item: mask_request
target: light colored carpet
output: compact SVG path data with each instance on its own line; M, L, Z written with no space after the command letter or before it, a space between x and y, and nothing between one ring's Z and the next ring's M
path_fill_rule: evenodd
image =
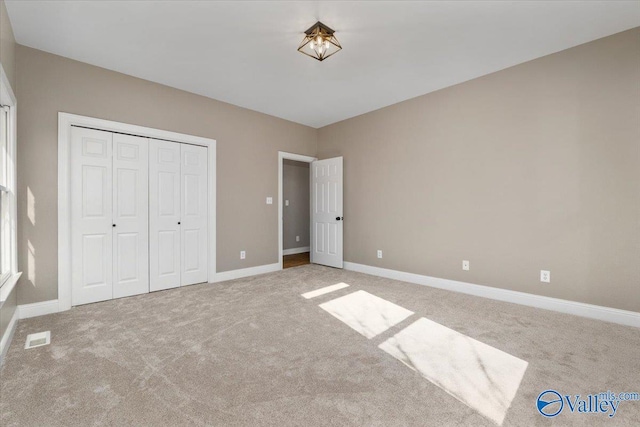
M370 426L492 426L496 424L382 349L404 336L399 334L422 317L529 363L503 420L503 426L590 425L639 425L640 402L622 402L612 420L605 415L569 413L567 409L551 420L538 414L535 401L543 390L554 389L567 394L585 394L607 391L640 392L640 333L638 329L504 303L346 271L308 265L271 274L210 285L200 285L78 307L67 312L20 321L0 376L0 426L135 426L226 425L323 426L359 425ZM318 306L357 291L364 291L415 313L369 339ZM27 333L51 330L51 345L29 350L23 348ZM300 294L343 282L350 286L306 300ZM439 351L438 366L447 365L446 352ZM422 351L417 362L429 364L429 357Z

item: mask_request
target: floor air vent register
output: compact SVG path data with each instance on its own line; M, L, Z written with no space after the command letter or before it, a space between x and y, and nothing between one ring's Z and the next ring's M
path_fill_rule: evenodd
M46 345L50 344L50 331L46 331L44 332L36 333L28 335L25 344L25 349L29 349Z

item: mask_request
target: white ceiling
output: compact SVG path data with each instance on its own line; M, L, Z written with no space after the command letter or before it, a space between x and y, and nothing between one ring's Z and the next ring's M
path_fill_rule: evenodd
M7 1L6 5L18 43L315 127L320 127L624 30L640 26L640 1L578 1L376 2L268 2L144 1ZM343 50L322 63L296 52L304 31L318 19L335 29Z

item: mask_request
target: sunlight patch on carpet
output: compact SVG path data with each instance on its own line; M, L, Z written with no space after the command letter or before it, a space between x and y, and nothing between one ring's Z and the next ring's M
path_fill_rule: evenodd
M309 299L329 293L334 291L348 287L349 285L345 283L340 283L325 287L312 291L301 294L302 297Z
M370 339L383 332L402 321L413 314L413 312L381 298L361 290L319 305L324 310L343 322L359 333Z
M378 346L378 347L416 371L431 382L468 406L501 426L527 368L527 362L425 318L421 318Z

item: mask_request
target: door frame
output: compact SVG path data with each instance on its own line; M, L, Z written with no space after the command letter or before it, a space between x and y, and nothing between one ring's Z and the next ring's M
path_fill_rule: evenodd
M318 159L315 157L280 151L278 153L278 231L278 251L279 249L278 258L279 270L283 270L283 193L283 170L284 160L291 160L308 163L310 164ZM310 184L309 190L311 193L311 182ZM309 224L309 230L311 230L311 224ZM309 209L311 210L311 199ZM310 245L313 244L310 240Z
M208 283L216 282L216 140L212 139L151 128L62 112L58 112L58 311L65 311L71 309L71 167L71 126L77 126L112 132L202 146L208 147Z

